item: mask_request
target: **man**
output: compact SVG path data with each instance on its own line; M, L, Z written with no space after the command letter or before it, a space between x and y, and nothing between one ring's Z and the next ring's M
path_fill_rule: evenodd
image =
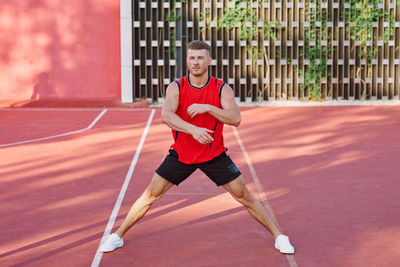
M224 124L239 126L241 119L240 111L235 101L233 91L229 85L209 75L208 68L212 61L209 45L202 41L193 41L187 45L187 64L189 72L187 76L181 78L169 85L166 92L166 97L162 107L162 121L171 128L175 142L171 147L169 153L154 175L150 184L141 196L136 200L122 224L115 233L110 235L100 248L101 252L109 252L123 246L123 236L137 221L143 217L153 203L162 197L174 184L178 185L199 168L218 186L222 186L238 201L245 206L251 215L268 230L272 233L275 239L275 247L282 253L294 254L294 250L287 236L283 235L272 221L268 213L261 204L246 187L240 172L226 152L224 145L222 132Z

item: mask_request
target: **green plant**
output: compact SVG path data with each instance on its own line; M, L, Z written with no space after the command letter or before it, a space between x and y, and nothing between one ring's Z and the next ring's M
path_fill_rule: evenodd
M171 2L170 0L171 10L170 12L165 14L165 16L164 20L169 23L179 21L181 18L181 16L175 13L175 8L176 2L186 3L186 0L172 0ZM176 29L174 28L170 30L169 37L170 44L169 48L165 49L165 52L170 54L172 56L170 57L175 57L176 45Z
M379 39L385 43L389 41L390 37L394 35L394 23L395 21L394 14L391 14L387 11L382 11L378 4L383 4L383 0L346 0L345 2L350 4L350 8L346 8L343 10L342 17L348 26L347 29L350 33L350 38L359 42L361 49L358 56L364 59L370 60L375 56L379 49L375 46L371 49L368 48L368 42L370 41L375 44ZM374 39L373 28L373 24L379 22L380 18L389 23L389 27L384 27L383 36L375 37Z
M200 31L202 36L202 40L205 40L205 30L210 27L212 20L210 12L210 8L205 8L205 12L200 12L200 21L204 22L205 26L203 27L201 27Z
M266 76L269 76L269 62L267 53L262 40L270 38L275 40L275 32L281 28L280 24L277 20L267 23L261 19L260 14L263 9L263 1L261 0L254 1L248 0L243 1L235 0L232 7L225 7L222 16L211 18L210 13L208 9L201 13L201 20L205 22L205 26L201 29L204 40L204 33L205 29L209 28L212 22L216 23L218 30L222 28L229 30L236 28L238 28L239 36L239 41L246 41L246 50L252 60L253 65L259 59L265 58L267 66ZM258 98L263 100L265 91L269 88L267 83L264 88L258 90ZM257 42L257 46L253 45L254 40ZM256 76L254 68L253 70L253 77ZM252 3L256 3L257 5L253 7Z
M223 17L214 19L217 23L217 29L223 28L232 29L238 26L239 30L239 39L246 41L246 49L251 55L253 61L261 59L264 54L264 49L259 49L264 46L261 42L259 37L275 39L274 31L281 28L279 21L273 21L269 23L265 23L260 17L259 12L262 7L263 0L257 0L257 8L252 7L252 1L250 0L243 1L235 0L233 8L226 8L225 7ZM252 43L253 39L258 41L258 46L253 46ZM263 27L258 27L260 22Z
M326 56L330 51L327 47L327 43L329 39L327 32L327 15L326 10L321 8L321 1L311 0L310 3L315 3L312 5L307 5L305 9L307 21L309 22L309 27L305 27L304 34L304 45L300 51L300 56L303 56L304 60L308 60L308 65L304 66L304 70L298 69L299 75L304 81L300 85L300 89L307 90L307 98L310 100L319 101L322 99L321 86L321 81L326 80L329 74L326 70L327 60ZM322 41L326 41L323 46Z
M383 11L379 6L379 4L383 4L383 0L346 0L350 7L343 10L342 17L347 25L347 29L350 34L350 38L355 41L357 41L360 48L358 55L359 58L367 61L367 71L366 77L371 78L371 60L376 56L379 51L378 41L383 41L383 43L388 43L389 39L394 35L394 26L395 20L394 15L387 11ZM380 36L374 35L373 27L374 23L378 23L380 21L389 22L389 27L384 27L383 35ZM364 86L362 97L366 96L365 82L362 78L360 74L363 68L359 66L356 72L356 77L359 78ZM397 5L399 5L400 1L397 1ZM355 49L353 45L352 50Z
M175 57L176 45L176 31L175 29L171 29L169 35L170 46L165 51L166 53L170 53L171 57ZM181 17L181 16L175 14L174 8L173 7L171 12L165 14L165 21L170 22L174 22L178 21ZM175 0L174 3L172 4L175 4Z
M321 91L321 83L331 75L328 71L327 64L328 59L332 59L331 54L332 43L329 36L336 36L335 40L339 40L339 27L327 28L328 21L333 23L332 14L328 13L328 9L321 6L328 3L315 0L304 1L305 5L304 11L305 19L303 23L309 24L304 29L304 45L300 47L300 57L309 63L300 68L294 66L299 78L303 81L300 85L300 89L304 92L308 99L316 101L322 100L324 96ZM395 19L392 11L384 11L380 6L384 0L344 0L339 10L348 32L353 44L352 52L356 44L359 49L358 58L368 61L367 78L371 73L371 59L375 58L380 48L378 41L387 43L394 34ZM259 14L264 11L262 0L244 1L232 0L229 8L225 7L221 17L211 17L210 8L206 7L205 11L201 13L200 20L204 22L204 26L201 30L204 40L206 29L210 28L212 23L216 23L218 29L224 28L228 30L237 29L239 34L238 39L246 42L246 50L253 63L264 56L267 67L266 77L269 73L269 62L267 52L262 40L270 39L275 40L278 32L281 28L280 22L276 21L265 23ZM382 23L386 24L379 37L373 29L374 23ZM284 51L276 50L275 59L285 58ZM360 78L361 68L360 66L354 74ZM268 84L260 93L260 97L267 88ZM361 83L366 84L361 78ZM252 68L254 76L255 68ZM396 1L399 6L400 1ZM287 62L291 62L288 57Z

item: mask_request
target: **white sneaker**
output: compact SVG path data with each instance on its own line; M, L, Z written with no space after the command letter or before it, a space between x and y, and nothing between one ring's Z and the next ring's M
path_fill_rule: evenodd
M288 254L294 254L294 248L290 243L288 236L282 235L280 235L276 238L275 243L275 248L279 250L281 253Z
M124 244L124 243L123 239L119 237L116 233L109 235L106 240L100 247L100 252L109 252L113 251L118 248L123 246Z

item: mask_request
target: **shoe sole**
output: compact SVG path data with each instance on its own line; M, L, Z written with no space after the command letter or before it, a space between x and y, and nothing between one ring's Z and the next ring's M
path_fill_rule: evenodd
M280 253L285 254L293 254L296 252L292 251L294 252L285 252L280 250L279 249Z
M280 251L280 253L285 254L293 254L296 252L292 251L286 252L281 250L279 247L275 246L276 249Z
M114 251L119 248L124 246L124 243L120 244L118 244L114 249L110 250L100 250L102 249L98 250L103 253L111 252Z

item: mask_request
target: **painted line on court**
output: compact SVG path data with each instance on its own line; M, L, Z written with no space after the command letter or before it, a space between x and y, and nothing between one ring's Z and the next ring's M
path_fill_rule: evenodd
M100 245L104 242L106 237L110 234L116 219L124 197L136 165L148 132L155 113L155 109L153 109L149 117L138 146L136 152L132 161L124 182L116 202L110 217L95 255L91 265L91 267L95 267L99 266L103 253L99 251Z
M5 147L19 145L23 144L37 142L52 139L56 138L70 135L80 133L87 130L91 129L107 111L107 109L103 109L101 113L96 117L88 127L78 130L70 132L68 132L56 135L46 137L42 138L28 140L22 141L6 144L0 144L0 147Z
M262 188L262 186L254 168L250 158L248 154L240 137L238 132L234 126L232 126L232 128L238 143L249 168L252 177L255 184L260 195L261 200L265 208L268 212L271 217L271 218L278 227L280 230L281 228L278 222L270 204ZM290 255L286 254L285 255L291 267L296 267L298 266L296 261L294 257L294 255Z

